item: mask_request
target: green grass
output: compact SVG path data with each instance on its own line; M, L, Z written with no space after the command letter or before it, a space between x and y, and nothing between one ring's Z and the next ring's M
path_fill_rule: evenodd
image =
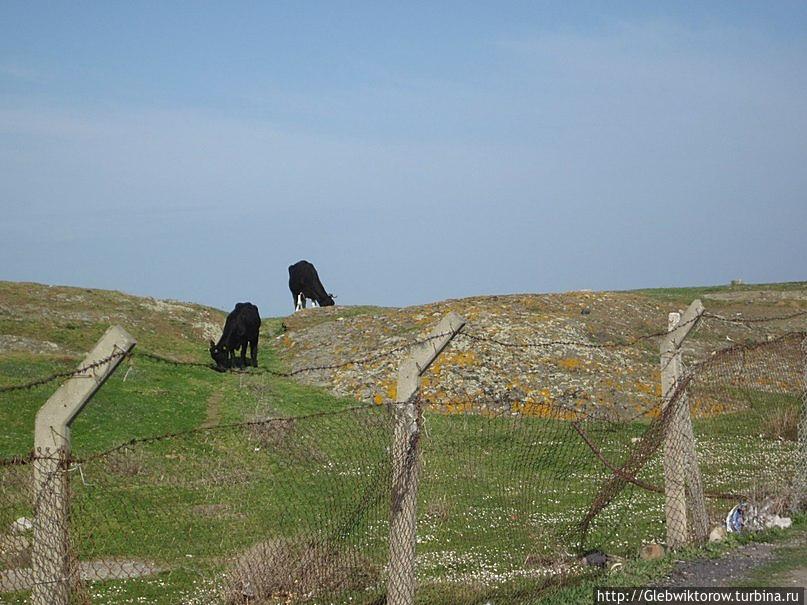
M257 541L278 536L323 536L383 567L386 553L389 424L382 407L364 411L281 423L195 432L176 438L143 444L82 464L83 479L73 477L74 541L83 560L143 558L167 570L163 574L134 581L94 583L91 588L102 602L152 596L158 586L164 591L158 603L192 592L199 582L221 574L223 561L242 552ZM553 578L507 575L529 557L558 557L575 538L574 528L608 473L564 420L429 414L426 419L419 519L422 593L418 602L468 602L492 594L521 595L536 591ZM84 457L132 439L198 428L208 420L211 397L217 397L219 424L270 416L297 416L348 407L356 402L334 398L325 392L265 374L220 374L204 368L177 367L137 357L124 383L125 366L110 379L74 425L75 454ZM641 542L664 539L662 496L630 487L595 521L587 546L632 558ZM703 450L720 452L724 458L706 460L706 467L754 476L754 452L761 442L748 438L748 414L730 414L695 422ZM6 428L3 455L24 452L29 446L33 413L53 387L13 394L2 408ZM587 426L607 458L620 461L631 438L642 434L646 424ZM30 512L28 497L13 499L0 517L0 526ZM759 407L797 405L796 398L782 399L764 393L756 395ZM648 465L641 478L660 485L663 480L659 463ZM497 589L475 588L479 569L488 569ZM0 364L4 372L15 372L25 360L19 356ZM261 362L277 368L280 363L264 350ZM636 574L658 572L663 567L638 565ZM571 589L557 599L577 598L581 593ZM214 516L199 512L216 506Z
M369 568L383 568L387 556L390 421L383 407L248 426L221 426L271 417L296 417L349 408L357 402L262 372L220 374L205 368L168 365L137 356L123 363L73 424L74 455L89 459L71 472L73 542L81 560L143 559L164 569L163 573L135 580L97 582L88 587L97 603L194 601L252 545L285 537L299 546L315 537L352 554ZM631 558L643 542L664 539L663 497L629 486L595 521L586 544L576 544L575 528L608 474L567 422L546 418L486 417L479 415L444 415L426 412L422 442L423 460L418 514L420 602L476 603L488 596L523 601L546 584L551 603L589 602L594 580L580 571L545 576L532 573L529 559L571 561L569 552L588 547ZM757 450L774 457L787 445L757 436L760 414L737 413L695 422L712 488L743 488L764 468L767 458L753 455ZM123 294L85 292L100 310L110 305L130 315L129 331L140 341L138 348L181 359L208 362L205 343L187 332L183 321L159 316ZM73 351L86 350L103 331L101 321L70 326L88 303L73 289L58 289L61 317L20 321L0 318L0 332L56 342ZM0 394L0 458L27 453L32 448L33 418L58 382L25 391ZM13 384L77 366L80 358L70 355L51 356L24 353L0 354L0 385ZM21 515L30 516L29 467L0 468L0 529ZM586 428L608 459L621 463L631 439L642 434L647 424L636 422L626 425L587 423ZM286 369L269 344L283 329L284 318L265 318L262 325L261 367L276 370ZM607 581L634 583L649 581L671 565L667 562L631 563L627 572ZM798 399L755 392L754 410L798 405ZM0 281L0 302L23 305L21 293ZM642 472L641 479L661 485L662 468L657 459ZM94 457L134 438L150 438L170 433L183 435L138 444ZM358 601L383 592L383 578L378 575ZM341 308L338 317L384 311L376 308ZM572 587L552 588L561 579L566 584L573 578ZM338 315L323 315L314 321L334 321ZM727 504L719 501L714 509L716 517ZM23 594L2 598L22 603Z
M784 291L802 291L807 289L807 282L797 280L797 282L745 284L735 286L727 285L721 285L671 288L652 288L633 290L631 292L644 295L667 302L689 302L704 295L725 292L751 292L761 290Z
M689 548L671 553L661 559L650 561L636 560L627 562L618 572L612 573L602 572L584 578L570 586L563 586L549 590L540 596L540 603L548 605L572 605L593 602L593 591L598 587L629 587L653 585L672 571L677 561L688 561L696 559L717 559L739 546L753 542L780 542L790 538L792 534L778 530L769 530L761 532L746 534L731 534L722 542L707 544L699 548ZM796 519L793 531L804 532L807 528L807 520L803 516ZM764 567L759 572L759 584L755 579L749 586L765 586ZM693 584L697 584L697 579L693 579ZM537 600L524 603L538 602Z

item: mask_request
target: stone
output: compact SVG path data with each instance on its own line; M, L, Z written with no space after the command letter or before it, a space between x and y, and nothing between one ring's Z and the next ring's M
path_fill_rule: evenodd
M718 542L723 541L726 537L726 528L723 526L715 526L711 531L709 535L709 542Z
M609 573L615 573L623 570L625 562L624 558L614 555L608 555L608 563Z
M592 551L585 554L582 559L582 563L587 566L604 567L608 561L608 556L604 553L600 551Z
M33 529L33 524L31 520L25 517L20 517L12 523L10 527L11 533L16 534L20 534L24 533Z
M9 535L5 536L0 536L0 554L2 554L4 559L5 559L17 556L27 551L30 547L30 542L25 536L15 535Z
M652 543L644 546L640 549L640 558L643 560L655 560L663 558L665 554L665 550L664 547L656 543Z
M765 527L768 528L776 528L785 529L789 528L792 524L792 519L789 517L781 517L777 514L773 514L767 516L764 521Z

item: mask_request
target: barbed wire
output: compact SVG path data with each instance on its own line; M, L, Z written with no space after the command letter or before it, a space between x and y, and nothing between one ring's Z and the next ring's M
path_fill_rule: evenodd
M765 323L779 321L784 321L801 317L807 317L807 311L800 311L791 314L758 318L748 318L738 317L730 318L709 312L704 312L702 316L706 319L712 319L728 323L746 324Z
M566 339L536 342L514 342L471 332L465 329L454 336L480 342L486 342L507 348L516 349L546 348L566 346L593 349L608 349L629 348L644 341L667 336L670 331L664 330L645 334L620 342L596 343ZM0 393L28 390L44 385L59 379L73 377L105 364L118 356L141 357L176 366L218 369L214 364L209 363L178 360L151 352L139 350L128 352L117 352L102 360L75 370L54 373L28 382L12 385L0 386ZM304 373L336 370L353 365L364 365L398 354L411 348L451 334L442 333L411 342L391 349L338 363L304 367L288 371L273 370L265 366L254 367L250 372L267 374L281 378L290 378ZM758 318L729 318L705 311L686 322L678 324L678 329L698 322L702 319L711 319L734 324L754 324L789 320L807 315L807 310L790 314Z
M100 452L94 453L83 458L72 458L70 463L81 464L105 457L115 452L141 444L154 443L170 439L192 435L241 428L258 427L283 422L304 420L346 414L367 409L378 408L378 404L370 403L362 403L357 405L333 410L328 410L293 416L278 416L259 420L225 423L209 426L202 426L180 431L166 433L159 435L135 438Z
M130 354L125 351L117 351L102 359L90 364L83 366L71 371L59 372L25 383L0 387L0 393L31 389L54 381L61 378L68 378L80 375L106 364L119 357L124 357Z
M379 408L378 404L364 402L357 405L294 416L275 416L258 420L234 422L195 427L187 430L168 432L157 435L133 438L102 451L94 453L82 458L74 457L70 458L70 464L82 464L104 457L121 450L138 445L152 443L193 435L233 429L266 426L274 423L303 420L345 414L368 409ZM48 453L38 453L33 449L26 454L4 458L0 458L0 467L7 466L25 466L37 460L54 458Z
M194 367L217 370L215 364L209 363L178 360L151 352L139 350L128 352L118 352L94 363L74 370L51 374L25 383L0 387L0 393L31 389L54 381L61 378L69 378L82 374L87 371L105 364L117 357L141 357L179 367ZM384 358L393 356L409 349L444 337L453 333L446 332L413 341L391 349L338 363L304 367L288 371L273 370L265 366L250 369L250 373L265 374L283 378L290 378L303 373L333 370L354 365L364 365Z
M24 466L29 464L33 462L35 458L35 453L33 449L26 454L22 455L17 455L6 458L0 459L0 467L17 466Z
M664 488L650 483L638 478L636 473L627 472L609 460L593 442L581 425L579 421L575 421L570 424L595 456L615 477L648 491L660 494L665 494ZM716 499L734 500L746 498L746 495L734 493L705 490L704 495L711 498Z
M663 529L660 495L665 493L661 450L685 456L681 443L668 450L665 434L676 421L674 404L694 405L703 394L698 385L722 390L729 399L765 383L791 407L795 386L780 381L802 366L793 360L793 338L805 332L791 332L763 342L734 344L682 369L683 375L663 393L653 389L650 399L638 398L648 421L628 427L620 409L588 405L584 400L597 392L594 384L567 390L533 412L510 404L527 400L527 394L504 381L512 372L505 367L495 372L505 395L470 390L450 408L438 392L433 403L416 393L418 430L398 449L391 407L365 400L352 406L288 416L224 423L135 438L99 452L71 458L59 449L64 465L42 465L48 474L31 482L27 466L55 453L44 450L0 461L4 474L0 491L5 525L30 507L32 487L36 498L49 497L48 484L75 470L71 506L76 532L70 536L77 561L89 561L97 552L110 553L96 564L114 572L129 553L125 535L141 535L151 558L165 562L164 591L178 590L181 579L172 587L170 573L192 571L235 594L238 602L262 598L259 594L290 595L311 581L337 592L348 584L328 585L318 570L351 581L353 570L342 559L384 575L389 534L377 531L403 503L403 493L419 484L416 502L425 503L417 530L434 551L469 552L479 544L504 545L502 552L515 557L511 572L529 574L536 565L554 569L559 583L577 573L564 568L572 555L592 548L621 555L650 539L657 541ZM768 466L776 466L777 477L792 477L791 444L756 434L773 411L767 389L741 427L753 440L734 449L734 427L694 426L706 444L706 462L701 458L704 494L712 500L710 513L725 507L725 500L746 500L765 495L757 486L779 493L768 479ZM216 531L187 532L189 548L162 549L158 524L182 527L194 517L201 528L215 514ZM270 510L291 511L276 530L246 515ZM256 580L265 568L292 587L262 593ZM777 448L753 461L756 452L738 461L737 453L770 440ZM399 449L405 472L420 464L418 484L394 471ZM458 518L460 534L445 523L470 501L475 514ZM16 552L0 554L11 570L26 564ZM360 588L363 597L383 584L372 575ZM529 536L529 552L514 549L522 535ZM742 473L725 473L727 461L742 465ZM461 564L475 573L476 560L463 558ZM161 358L176 365L208 365ZM433 528L445 526L445 536L434 537ZM354 558L357 552L373 552L372 558ZM423 578L433 571L417 562ZM263 567L247 567L254 556ZM198 561L215 560L216 570ZM279 566L289 558L295 561L288 569ZM308 423L295 421L330 416ZM457 597L443 602L472 601ZM462 534L476 537L471 545Z
M392 356L412 348L453 334L453 332L446 332L433 335L407 343L391 349L338 363L303 367L288 371L273 370L265 366L251 367L249 373L266 374L283 378L290 378L303 373L334 370L354 365L364 365L388 357ZM153 360L179 366L189 366L216 369L214 364L195 362L186 362L165 357L151 353L134 351L133 356L140 356L149 358Z
M671 331L665 330L641 335L622 342L613 342L595 343L583 341L567 340L556 340L536 342L517 342L507 341L485 335L477 334L466 330L458 334L458 336L481 342L487 342L508 348L546 348L564 346L597 349L629 348L643 341L668 336ZM676 329L696 324L703 315L698 315L693 318L677 325Z
M134 350L130 353L130 357L141 357L162 363L176 366L195 367L210 369L215 368L212 363L186 361L178 360L147 351L139 350Z

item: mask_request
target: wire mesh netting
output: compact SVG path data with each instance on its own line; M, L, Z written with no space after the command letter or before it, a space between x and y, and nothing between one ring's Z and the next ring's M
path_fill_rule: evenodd
M718 495L741 494L754 508L774 514L784 514L788 509L799 508L806 494L796 480L799 476L798 470L804 467L799 463L798 424L803 415L802 402L804 387L805 358L802 349L805 333L790 333L759 344L737 345L717 353L709 360L693 369L689 393L705 491ZM711 519L716 522L727 515L726 505L713 498L710 508Z
M389 416L382 407L367 406L340 412L225 426L127 445L82 461L74 460L66 468L70 492L70 550L81 563L71 569L70 590L96 602L124 602L136 595L150 602L233 603L326 599L334 593L345 599L382 593L388 529L389 457ZM6 526L18 518L33 518L30 467L4 467L2 522ZM28 590L35 580L30 569L29 545L21 542L17 560L3 559L2 591Z
M63 591L76 603L384 603L392 590L407 593L410 570L390 563L391 551L406 555L406 547L390 534L398 514L405 534L414 536L413 594L416 603L533 603L548 588L576 581L596 571L588 554L607 553L602 565L635 555L640 545L668 540L669 508L683 505L682 529L689 541L702 536L697 527L722 524L728 511L740 503L773 516L803 504L805 333L794 332L724 349L685 368L669 393L648 387L626 395L613 375L592 369L585 382L566 375L560 388L550 373L532 378L546 387L526 391L504 374L494 394L446 381L446 391L433 399L435 387L425 384L422 398L411 401L415 422L403 431L401 406L366 404L319 413L213 426L138 440L81 458L38 454L6 459L0 469L0 602L21 603ZM476 355L517 355L517 347L466 338L457 351L475 347ZM699 490L707 497L702 520L697 505ZM634 357L656 355L651 345ZM679 496L669 496L677 481Z

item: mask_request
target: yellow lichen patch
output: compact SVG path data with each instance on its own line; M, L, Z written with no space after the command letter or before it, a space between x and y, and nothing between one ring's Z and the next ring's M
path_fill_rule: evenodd
M379 386L380 390L373 395L373 400L375 404L380 405L385 401L395 401L397 396L397 383L393 380L384 380Z
M692 398L690 405L692 415L698 418L705 418L722 414L731 411L727 404L715 398L706 396Z
M475 365L477 361L477 355L472 351L447 351L440 355L431 366L428 373L432 376L440 375L444 368L449 368L453 366L460 367L465 367Z
M640 380L636 380L635 387L638 392L656 397L661 397L662 393L661 390L661 386L660 382L652 383L647 382Z
M544 418L550 418L560 420L575 420L580 416L575 411L556 407L548 403L534 401L527 399L522 402L514 402L511 406L511 412L526 416Z
M583 361L581 359L572 357L566 357L568 358L563 358L557 361L558 365L568 370L577 370L583 365Z
M450 402L445 404L445 411L449 414L461 414L473 411L472 410L472 404L469 402L456 402L454 403Z

